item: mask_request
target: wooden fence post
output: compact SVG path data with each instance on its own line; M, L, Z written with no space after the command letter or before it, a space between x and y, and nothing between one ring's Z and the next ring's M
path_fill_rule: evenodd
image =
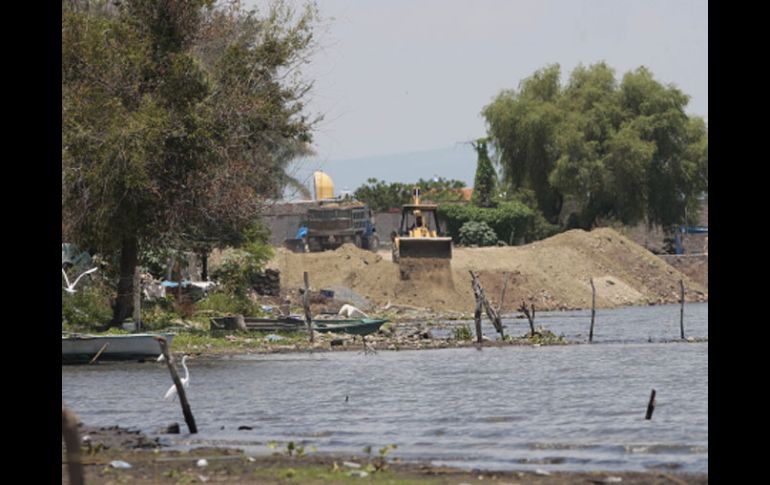
M305 318L309 331L310 338L310 342L313 343L314 341L314 333L311 310L309 300L309 280L308 271L303 273L304 284L303 307L304 305Z
M499 315L492 305L487 299L478 277L472 270L469 270L472 278L472 285L474 293L483 306L494 327L498 331L502 338L504 338L504 329Z
M593 279L591 277L590 282L592 290L592 302L591 317L591 321L589 335L589 342L592 342L593 336L595 316L595 303L596 291Z
M534 324L535 312L535 308L534 304L531 304L531 314L529 308L527 308L526 303L522 301L522 303L518 310L524 313L527 318L528 319L531 331L530 337L534 337L537 332L535 331Z
M477 338L477 343L482 343L481 322L481 309L482 305L481 300L478 294L476 294L475 297L476 302L475 307L474 317L476 334Z
M173 356L169 353L166 338L161 336L156 336L155 338L159 343L163 355L168 368L171 374L172 379L177 391L182 408L183 414L190 433L197 433L197 427L187 399L185 390L177 371L173 364L172 360Z
M683 281L681 278L679 282L680 286L680 299L681 303L680 312L680 336L684 341L685 337L683 319L684 312L685 298L685 291Z
M645 419L650 420L651 418L656 404L655 399L656 393L655 389L653 389L649 400L645 417Z

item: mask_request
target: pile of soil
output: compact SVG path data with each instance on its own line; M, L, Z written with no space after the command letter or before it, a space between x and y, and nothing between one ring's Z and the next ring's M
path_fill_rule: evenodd
M501 311L511 313L524 302L535 305L538 310L555 310L590 308L592 293L590 281L592 277L596 288L596 306L602 308L635 305L674 303L679 300L679 279L684 281L687 301L708 301L707 288L689 278L646 249L608 227L590 231L572 230L538 242L516 247L454 248L453 257L448 266L432 260L423 261L422 267L410 267L407 281L401 278L399 265L392 262L389 252L372 253L346 244L334 251L301 254L278 248L268 267L280 270L282 291L290 293L303 286L303 272L308 271L311 288L315 290L333 287L344 287L370 301L373 309L395 305L430 309L435 312L473 313L474 300L469 269L477 272L487 295L494 303L498 302L505 279L509 279Z

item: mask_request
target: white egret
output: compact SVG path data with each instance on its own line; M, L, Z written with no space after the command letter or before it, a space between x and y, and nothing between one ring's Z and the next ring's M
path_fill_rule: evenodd
M73 283L70 283L67 275L63 267L62 269L62 273L66 282L67 286L62 288L67 292L73 294L76 290L74 289L80 279L84 276L98 270L98 267L94 267L84 272L77 277Z
M188 356L184 355L182 359L182 366L185 371L185 377L181 379L181 383L185 389L189 388L189 371L185 363ZM165 400L171 399L172 401L176 398L177 392L176 385L173 383L166 393L164 397Z
M338 315L345 316L349 318L353 317L364 318L368 318L368 315L359 309L353 306L348 304L344 304L339 310Z

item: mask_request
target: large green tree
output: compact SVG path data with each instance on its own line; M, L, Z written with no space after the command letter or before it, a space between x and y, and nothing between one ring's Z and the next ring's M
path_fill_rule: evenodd
M538 207L549 221L555 222L561 210L563 202L563 194L550 184L549 177L558 157L555 139L564 113L558 105L561 95L561 88L559 82L560 70L558 64L538 71L531 77L522 82L519 91L509 90L502 91L491 104L484 108L482 113L488 123L488 135L500 158L503 179L508 185L512 193L524 189L530 189L534 191Z
M559 65L549 66L522 82L519 91L503 91L483 112L488 124L490 137L501 156L503 178L511 189L527 188L534 191L538 206L552 223L560 216L563 200L572 200L578 209L573 218L579 226L587 228L608 217L630 225L641 221L665 227L686 222L686 215L693 216L697 213L697 197L708 190L708 142L706 126L701 118L688 116L684 110L690 98L672 85L665 86L656 81L649 70L643 67L625 74L619 83L615 78L614 71L603 62L588 67L577 66L564 87L559 84Z
M112 324L118 324L131 313L132 277L141 248L155 246L193 247L198 243L234 242L251 226L264 200L279 193L286 180L285 168L292 153L303 153L309 140L313 123L305 114L304 99L310 87L296 76L311 42L315 9L307 7L298 14L282 2L273 3L264 15L243 11L237 2L220 7L210 0L130 0L118 3L71 0L62 3L62 213L71 240L104 253L120 255L120 275Z

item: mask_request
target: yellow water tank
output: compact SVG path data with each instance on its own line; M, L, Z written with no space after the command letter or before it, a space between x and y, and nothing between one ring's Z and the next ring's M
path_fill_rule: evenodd
M314 180L315 196L316 200L333 199L334 195L334 189L332 180L328 175L320 171L316 171L314 174Z

